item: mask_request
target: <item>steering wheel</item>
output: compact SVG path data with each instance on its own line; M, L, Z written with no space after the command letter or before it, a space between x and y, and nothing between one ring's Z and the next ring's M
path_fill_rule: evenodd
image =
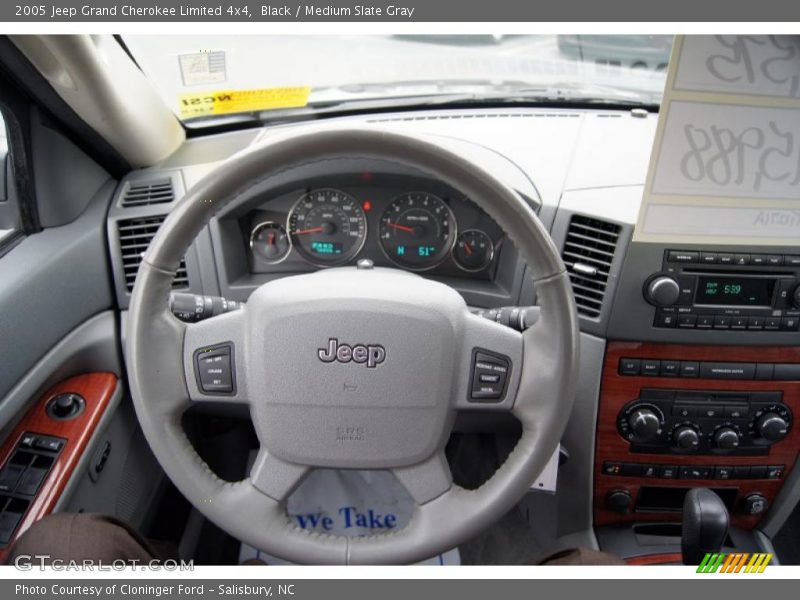
M173 483L201 513L236 538L288 561L324 564L411 563L455 547L486 528L520 500L556 450L570 414L576 390L578 363L578 322L568 276L550 236L532 209L511 189L480 167L431 139L377 129L343 128L286 135L228 161L190 189L164 222L144 256L136 280L128 313L127 364L132 396L141 426L154 454ZM277 279L255 290L243 309L189 325L178 320L167 310L171 281L187 248L216 212L274 174L314 161L355 156L392 161L422 170L463 192L498 222L534 273L540 316L536 324L522 333L470 313L461 295L446 285L396 269L345 267ZM294 525L286 513L284 502L312 468L391 470L416 503L408 525L384 535L345 537L306 531ZM248 478L234 483L220 480L196 453L181 427L181 415L193 402L248 403L260 448ZM521 438L500 469L480 488L468 491L454 484L443 452L457 411L508 410L522 423ZM204 392L198 380L196 363L219 356L232 364L232 389L227 395ZM505 380L502 398L474 399L473 378L484 369L497 371Z

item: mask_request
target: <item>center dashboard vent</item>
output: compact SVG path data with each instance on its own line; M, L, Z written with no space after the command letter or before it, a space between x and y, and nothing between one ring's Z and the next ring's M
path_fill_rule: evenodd
M143 206L166 203L172 202L175 198L173 184L170 178L153 181L133 183L128 183L121 199L121 206L126 208Z
M578 312L582 316L596 318L600 316L602 309L610 272L621 230L621 226L608 222L579 215L573 215L569 224L562 254L571 282Z
M121 220L117 223L122 264L126 288L128 292L132 291L139 266L145 252L160 226L165 219L167 215L156 216ZM184 289L188 287L188 279L185 260L182 260L171 285L173 289Z

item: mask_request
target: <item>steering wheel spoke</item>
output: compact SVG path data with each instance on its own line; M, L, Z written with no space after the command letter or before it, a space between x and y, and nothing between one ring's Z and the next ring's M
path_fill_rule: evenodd
M308 466L291 463L271 454L262 446L259 451L250 473L250 480L253 486L266 495L279 502L284 502L300 484L310 470Z
M457 366L457 382L455 386L455 406L460 410L503 411L512 409L516 398L522 366L523 337L518 331L470 313L465 314L460 357L460 362Z
M190 400L197 402L248 403L244 343L244 334L246 317L245 308L187 325L183 350L184 373Z
M454 485L450 469L443 451L439 451L423 462L407 467L396 468L391 471L403 485L418 505L425 504L449 491Z

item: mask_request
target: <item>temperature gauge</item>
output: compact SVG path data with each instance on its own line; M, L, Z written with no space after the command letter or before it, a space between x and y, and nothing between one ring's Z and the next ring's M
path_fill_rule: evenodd
M284 227L277 223L269 221L258 224L252 231L250 238L250 247L254 254L263 261L269 264L277 264L284 260L288 255L292 246L291 241Z
M453 257L458 267L465 271L474 272L485 269L491 262L494 256L494 245L490 237L485 232L475 229L463 231L457 238L453 251Z

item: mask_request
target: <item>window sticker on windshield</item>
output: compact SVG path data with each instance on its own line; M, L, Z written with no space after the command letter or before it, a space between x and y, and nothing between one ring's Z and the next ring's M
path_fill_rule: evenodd
M205 84L218 84L226 81L226 57L224 51L208 51L188 54L182 54L178 56L182 79L184 86L191 86Z
M229 90L184 94L179 96L180 118L185 119L225 114L302 107L306 106L311 89L310 85L309 86L287 87L244 90Z

